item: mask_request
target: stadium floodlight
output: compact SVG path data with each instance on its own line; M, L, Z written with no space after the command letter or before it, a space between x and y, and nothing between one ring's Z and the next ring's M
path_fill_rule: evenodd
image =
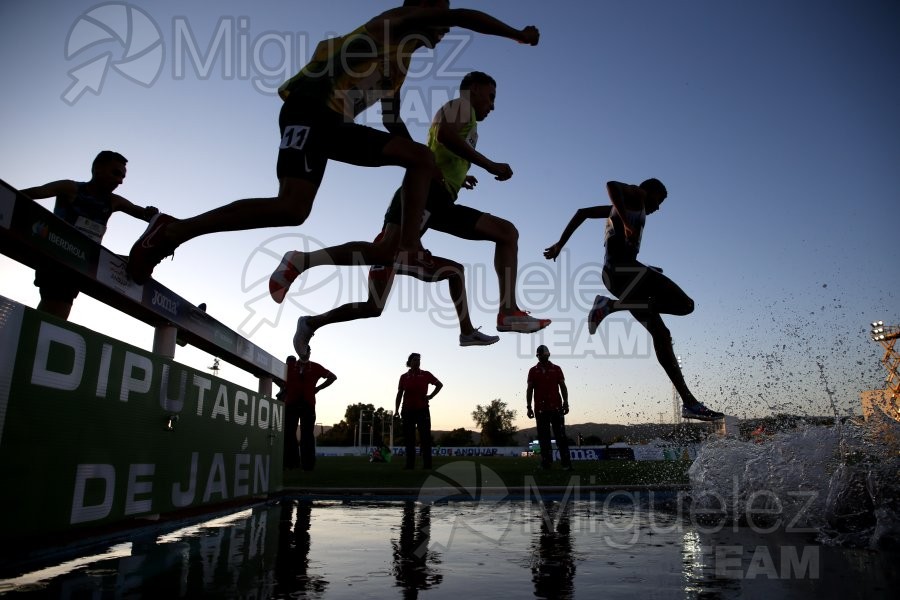
M891 402L895 402L900 396L900 353L897 349L897 343L900 338L900 325L885 325L883 321L872 321L871 339L881 345L885 351L881 361L888 373L885 391L890 393ZM892 418L898 418L899 414Z
M884 341L896 337L898 328L895 326L885 326L883 321L874 321L872 323L871 336L873 341Z

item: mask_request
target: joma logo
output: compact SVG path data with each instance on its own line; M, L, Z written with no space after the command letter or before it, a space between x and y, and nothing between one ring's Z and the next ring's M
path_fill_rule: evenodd
M165 296L158 291L153 294L152 305L156 306L173 315L177 315L178 305L179 303Z

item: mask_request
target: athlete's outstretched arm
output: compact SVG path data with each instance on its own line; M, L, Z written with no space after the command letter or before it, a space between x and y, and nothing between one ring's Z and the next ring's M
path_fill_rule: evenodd
M465 141L461 133L462 128L468 121L469 114L459 115L455 118L446 115L438 128L437 140L453 153L491 173L498 181L506 181L514 175L510 165L506 163L498 163L491 160L479 152Z
M77 184L71 180L59 180L39 186L20 190L21 193L34 200L43 199L54 197L73 198L77 192Z
M603 205L578 209L565 228L560 237L559 241L544 250L544 254L545 258L555 260L571 236L585 220L589 219L608 218L611 212L611 206L607 205Z
M112 194L112 212L120 211L141 220L149 222L151 218L159 212L158 208L151 206L141 207L133 203L127 199L116 194Z
M457 9L422 7L397 8L383 14L366 25L369 32L375 32L387 22L392 38L418 32L424 28L459 27L479 33L503 37L534 46L538 44L540 35L536 26L528 26L522 29L517 29L481 11L469 9Z

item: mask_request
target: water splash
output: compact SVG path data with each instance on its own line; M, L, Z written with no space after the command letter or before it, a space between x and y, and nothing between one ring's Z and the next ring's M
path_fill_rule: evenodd
M777 519L781 525L796 531L814 532L822 543L872 548L900 546L900 424L883 415L876 415L865 422L848 420L831 427L804 424L794 430L780 432L762 440L745 441L725 437L706 443L689 471L692 499L701 508L725 508L731 518L746 523L759 523L761 514Z

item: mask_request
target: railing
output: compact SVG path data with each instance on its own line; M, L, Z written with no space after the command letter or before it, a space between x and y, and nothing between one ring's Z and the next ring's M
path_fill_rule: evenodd
M141 286L130 280L125 271L126 258L113 253L69 225L45 208L22 194L4 181L0 180L0 252L34 269L47 258L77 274L82 292L138 319L155 328L153 352L168 358L175 358L176 337L259 378L259 393L271 396L273 381L282 385L285 369L284 363L215 319L168 288L152 279Z
M0 496L0 564L25 550L79 543L84 536L115 534L148 521L178 518L255 502L282 491L284 406L270 395L273 381L283 383L285 365L155 280L137 286L125 273L126 258L113 254L0 180L0 252L32 268L51 262L76 274L81 291L156 328L152 352L0 297L0 479L7 487ZM178 338L259 377L259 394L174 361Z

